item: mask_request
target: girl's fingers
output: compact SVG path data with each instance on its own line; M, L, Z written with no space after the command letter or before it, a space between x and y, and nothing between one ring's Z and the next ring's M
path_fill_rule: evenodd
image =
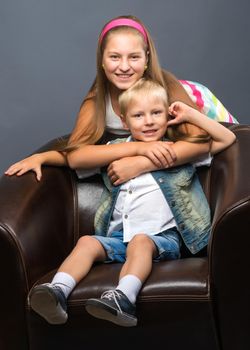
M171 157L172 161L176 161L177 157L176 154L173 149L170 145L169 143L165 143L164 146L166 150L167 150L170 157Z
M156 150L155 151L150 153L149 156L150 160L159 168L161 168L167 166L167 162L166 153L165 155L162 151Z
M15 173L15 172L14 168L15 169L14 165L10 167L5 171L6 176L7 175L11 175Z
M36 173L36 177L38 181L40 181L42 177L41 167L37 167L39 168L35 168L34 171Z
M16 175L19 176L24 175L22 174L26 173L27 170L25 169L21 169L21 170L16 172Z

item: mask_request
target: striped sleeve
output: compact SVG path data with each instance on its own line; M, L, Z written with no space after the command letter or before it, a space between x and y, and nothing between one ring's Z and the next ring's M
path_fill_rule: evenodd
M191 98L193 102L195 102L200 111L206 115L210 118L216 120L220 122L226 122L235 124L239 124L236 118L230 114L230 113L224 106L217 98L208 88L201 84L196 82L184 80L180 80L183 86Z

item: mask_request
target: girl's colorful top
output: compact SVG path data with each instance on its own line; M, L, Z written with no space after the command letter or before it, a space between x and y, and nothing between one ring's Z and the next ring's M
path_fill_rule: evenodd
M229 112L224 106L214 95L208 88L199 83L191 81L184 80L180 80L183 86L191 98L196 104L202 113L208 116L209 118L214 119L220 122L225 122L239 124L236 118L232 116Z

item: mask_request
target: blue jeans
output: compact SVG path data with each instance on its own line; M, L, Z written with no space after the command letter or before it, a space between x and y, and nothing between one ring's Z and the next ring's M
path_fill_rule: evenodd
M158 251L158 255L154 259L154 261L174 260L180 258L181 237L176 227L174 227L153 236L147 235L155 244ZM104 262L125 262L126 258L126 251L128 243L123 242L123 231L114 231L111 236L100 236L94 235L93 237L97 239L102 245L105 250L107 255L107 260Z

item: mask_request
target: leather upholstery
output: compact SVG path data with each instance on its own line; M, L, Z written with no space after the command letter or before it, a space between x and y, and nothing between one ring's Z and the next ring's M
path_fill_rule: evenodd
M86 313L84 303L90 297L98 297L104 291L116 286L121 264L96 264L85 279L78 284L68 300L69 320L64 326L52 326L48 324L31 310L27 301L27 295L34 284L49 281L62 261L69 253L81 235L93 233L93 218L102 190L102 182L98 175L80 181L70 168L44 167L42 182L37 182L33 173L26 174L21 177L0 177L0 268L2 280L0 291L0 350L24 350L71 349L110 349L153 346L178 349L207 350L249 350L250 346L249 328L250 324L250 284L248 262L250 238L249 232L250 222L250 166L249 161L250 127L243 125L227 125L237 134L236 143L215 157L209 169L201 168L199 174L213 213L213 227L208 249L203 250L199 255L192 256L183 248L182 260L154 263L152 273L144 285L138 299L138 326L133 328L123 328L107 322L96 319ZM54 140L40 150L53 148L59 140Z

